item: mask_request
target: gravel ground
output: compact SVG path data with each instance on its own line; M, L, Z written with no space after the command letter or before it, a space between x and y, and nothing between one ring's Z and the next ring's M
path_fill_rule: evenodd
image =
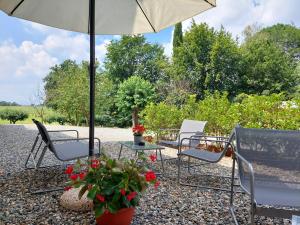
M32 126L14 125L0 125L0 221L0 225L5 224L79 224L95 224L94 216L92 212L82 213L67 211L59 205L59 199L62 193L61 191L37 195L32 195L28 193L29 180L34 178L36 185L41 184L37 181L43 180L52 173L61 174L56 180L56 183L63 184L66 179L59 168L55 168L37 172L30 170L24 170L24 162L33 142L37 132ZM148 189L141 201L140 205L136 210L136 214L134 218L133 225L162 225L164 224L169 225L178 224L183 225L192 224L196 225L209 224L233 224L229 212L229 193L183 186L179 186L176 181L177 167L171 160L166 163L166 176L160 177L161 185L158 190L152 189ZM190 175L183 170L182 176L185 182L196 182L203 185L225 186L229 187L229 183L228 179L212 178L200 175L202 174L213 173L220 175L230 175L230 168L222 165L209 165L195 168L195 175ZM119 149L118 140L128 140L128 130L120 129L114 129L113 133L115 138L114 140L109 140L107 133L112 131L104 128L98 128L95 135L104 140L103 147L106 153L114 157L116 156ZM249 198L244 194L236 194L235 203L239 209L237 213L240 224L247 224L249 204ZM256 217L257 224L290 224L290 220L275 219L260 217ZM46 154L46 160L49 164L57 162L51 154ZM128 151L124 151L126 157L132 157L132 153ZM106 134L103 138L98 134ZM159 164L157 164L157 170L159 170Z

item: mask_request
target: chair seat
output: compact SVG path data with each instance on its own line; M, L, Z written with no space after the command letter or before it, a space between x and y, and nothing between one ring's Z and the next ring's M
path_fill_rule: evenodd
M54 148L56 149L56 153L59 160L66 161L73 160L79 158L87 157L89 153L89 147L87 142L73 141L69 141L71 142L67 142L56 144L54 144Z
M300 189L298 189L290 188L287 183L285 188L284 186L283 188L282 182L277 184L281 186L280 187L276 186L276 183L273 183L273 185L269 184L265 184L262 182L255 182L254 193L254 197L258 205L264 205L282 207L300 208ZM247 184L246 189L250 190L250 189Z
M187 149L189 150L185 150L178 154L180 156L187 156L191 157L205 161L210 162L215 162L219 161L222 156L222 152L220 153L211 152L206 150L198 149Z

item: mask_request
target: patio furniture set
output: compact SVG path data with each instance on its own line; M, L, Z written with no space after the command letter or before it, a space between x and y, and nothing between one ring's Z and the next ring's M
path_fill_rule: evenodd
M159 135L156 144L146 142L144 146L136 145L131 141L125 141L119 142L120 148L118 158L120 159L124 147L134 151L136 156L139 152L154 151L159 156L163 175L165 172L164 161L170 159L163 159L162 150L167 146L177 150L177 156L176 161L178 168L178 183L182 185L194 186L200 188L211 189L230 192L230 212L235 224L238 224L234 206L234 199L235 193L242 191L250 196L250 223L255 225L254 215L261 215L271 217L287 218L292 220L293 224L299 224L300 208L300 131L289 131L262 129L253 129L236 126L230 137L210 136L204 134L205 121L184 120L180 130L161 130L162 136L166 137L168 132L177 132L175 140L163 140ZM57 159L64 162L80 158L88 157L88 143L81 142L87 138L79 138L79 133L75 130L64 130L48 131L43 124L33 119L39 131L25 164L26 169L38 169L43 167L42 162L45 154L48 149L52 152ZM203 186L199 184L190 184L181 182L181 171L183 166L184 158L188 158L186 168L190 174L192 166L199 166L209 163L217 163L222 159L229 148L234 149L232 157L232 173L230 177L225 177L231 179L231 185L230 189ZM52 139L49 134L54 132L76 132L76 138L72 138ZM32 180L30 186L31 193L40 193L62 189L57 188L33 190ZM220 147L220 151L216 152L207 151L208 145L216 145ZM101 154L100 150L101 144L100 140L95 138L98 142L98 155ZM28 164L30 159L32 159L34 166L29 168ZM236 186L240 187L241 191L235 188ZM195 161L202 161L196 165Z

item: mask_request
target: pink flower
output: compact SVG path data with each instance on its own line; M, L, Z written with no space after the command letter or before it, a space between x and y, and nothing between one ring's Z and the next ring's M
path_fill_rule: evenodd
M96 197L100 202L105 202L105 197L99 194L97 194Z
M146 181L149 182L150 182L156 179L156 174L152 171L148 171L145 175Z
M120 192L122 196L125 196L126 195L126 191L123 187L123 189L120 189Z
M128 197L126 197L128 201L130 201L136 197L137 193L138 192L131 192L131 193L126 196Z
M149 157L152 162L155 162L157 160L157 156L155 154L151 154Z
M72 174L73 170L73 166L71 165L70 165L66 168L65 173L65 174L69 174L68 175Z

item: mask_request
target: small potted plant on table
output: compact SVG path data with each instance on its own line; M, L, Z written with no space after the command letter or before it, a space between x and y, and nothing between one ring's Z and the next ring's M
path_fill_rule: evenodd
M79 195L79 199L83 196L85 192L88 192L87 197L93 201L93 207L95 214L97 224L102 225L129 225L131 222L134 214L135 208L138 204L143 192L144 192L151 183L157 189L159 183L154 172L146 168L144 163L137 163L138 160L146 161L145 155L141 155L135 160L125 160L127 159L118 160L112 159L103 155L98 159L92 159L86 164L82 164L80 160L73 166L68 166L65 173L68 174L70 179L65 190L68 190L74 187L77 188L81 188ZM153 163L155 157L151 154L150 158Z
M146 129L145 128L142 124L139 124L135 125L132 129L134 137L134 143L135 145L139 145L142 141L143 143L143 133L144 133Z

